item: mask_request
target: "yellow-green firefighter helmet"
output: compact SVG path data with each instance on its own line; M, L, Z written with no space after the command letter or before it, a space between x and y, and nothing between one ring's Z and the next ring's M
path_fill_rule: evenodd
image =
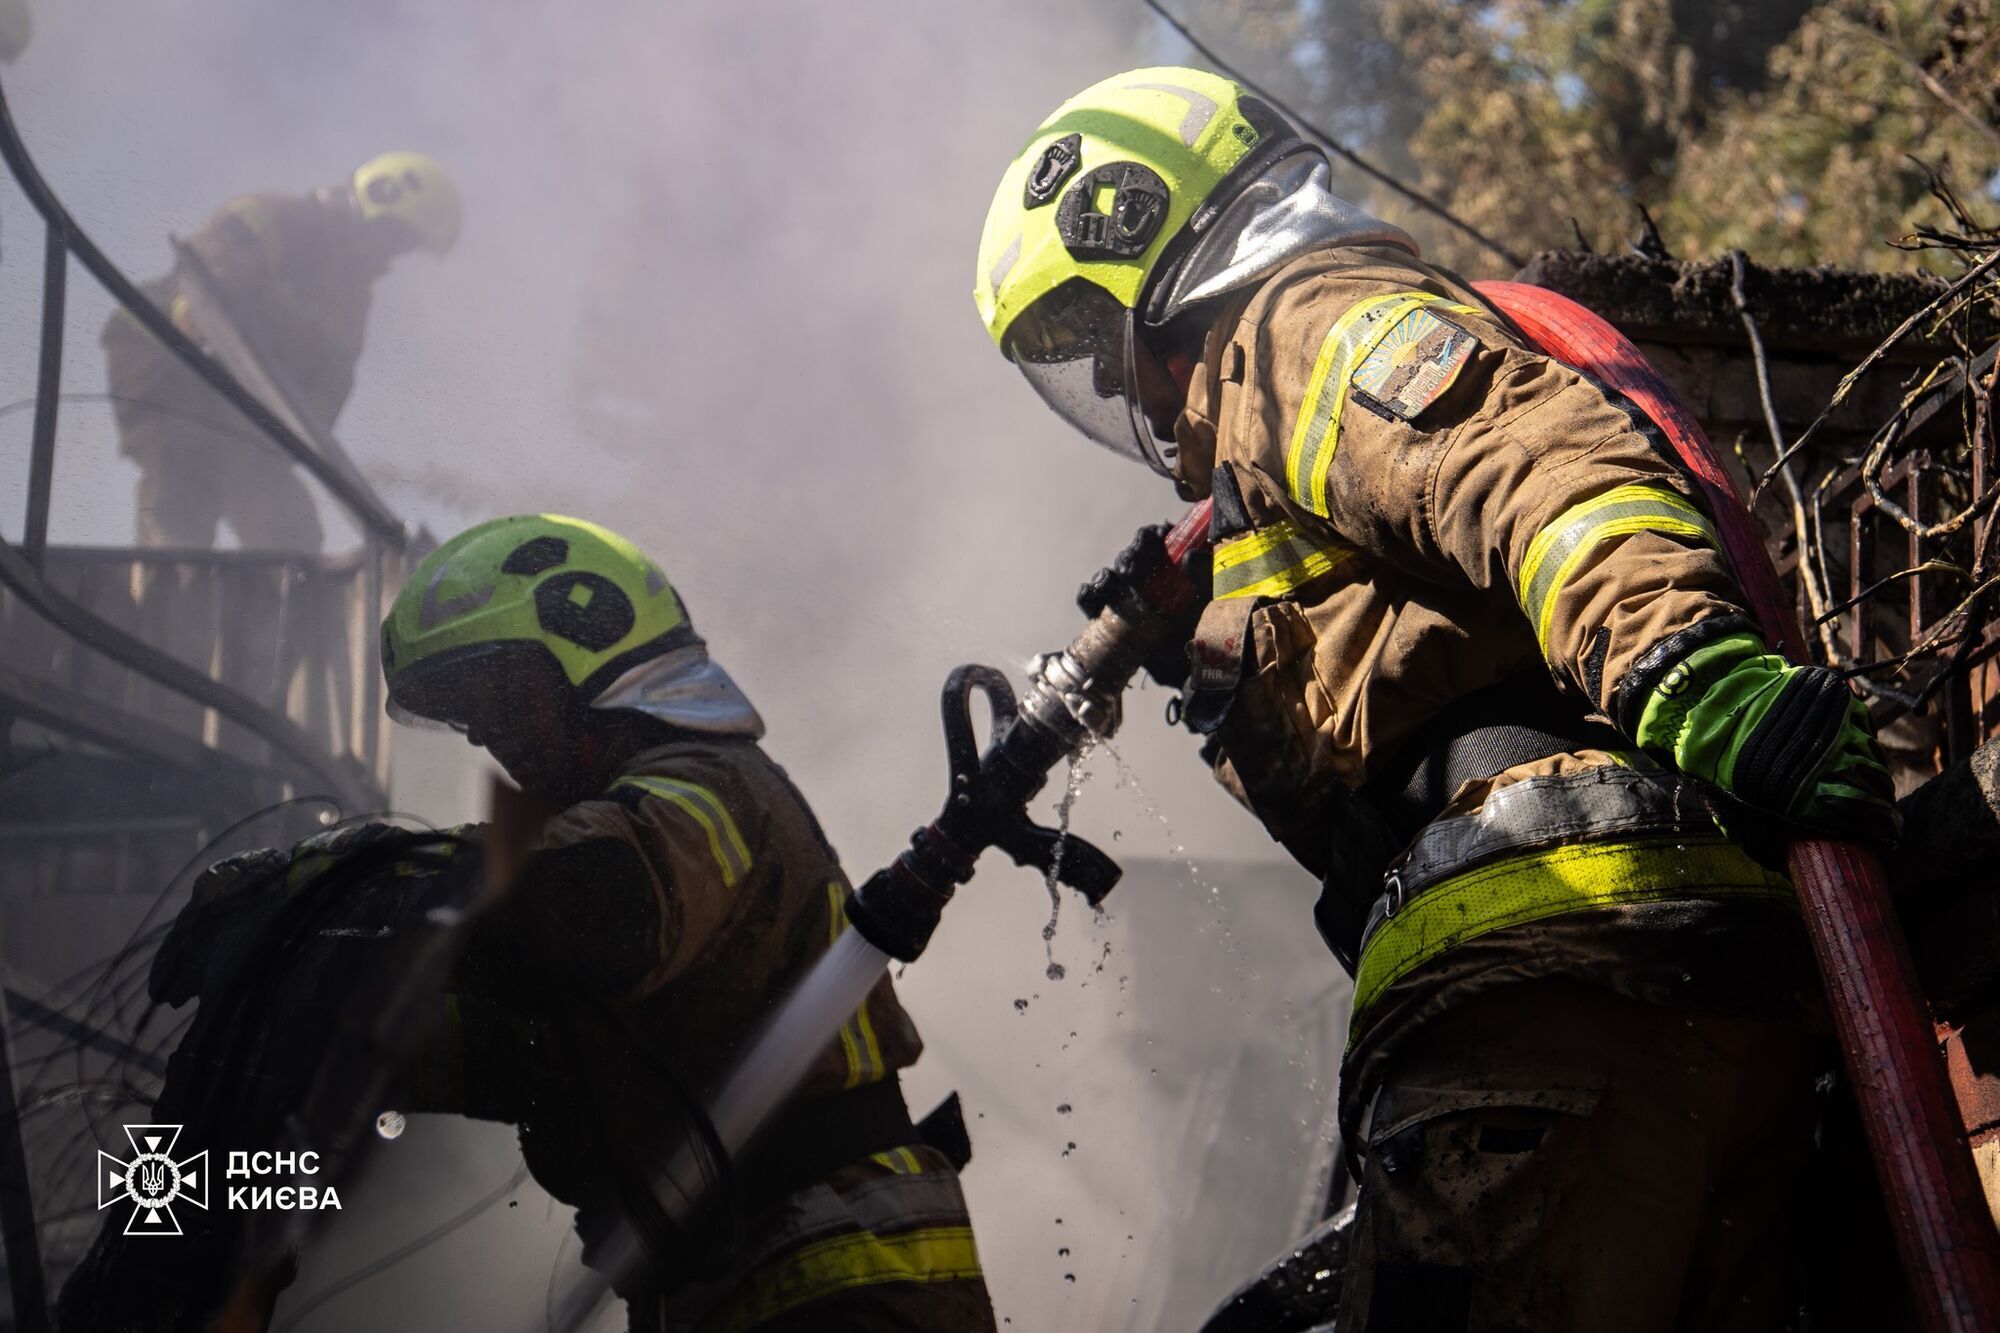
M432 158L417 152L397 151L379 155L356 169L351 184L360 215L369 220L386 217L399 219L410 227L424 248L440 254L449 249L458 237L461 224L461 205L457 189L442 167Z
M595 698L633 666L699 640L665 572L629 541L593 523L556 515L526 515L486 521L447 541L419 564L382 623L382 653L390 713L401 721L461 723L466 686L482 670L503 669L521 653L546 654L556 662L581 703Z
M1155 67L1126 72L1094 85L1063 104L1037 129L1003 176L988 212L979 251L974 297L989 333L1054 409L1099 443L1168 471L1138 406L1135 315L1152 282L1213 216L1232 174L1270 162L1276 152L1299 144L1289 126L1232 80L1189 68Z

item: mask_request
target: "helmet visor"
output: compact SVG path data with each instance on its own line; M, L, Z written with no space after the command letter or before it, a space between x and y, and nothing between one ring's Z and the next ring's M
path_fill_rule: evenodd
M1003 350L1049 407L1094 442L1164 473L1169 472L1140 404L1137 358L1144 354L1136 337L1135 314L1102 288L1084 279L1072 279L1041 297L1015 320L1007 335Z
M395 722L422 730L467 732L481 677L533 665L525 660L540 650L538 646L513 640L470 645L410 665L391 679L384 709Z

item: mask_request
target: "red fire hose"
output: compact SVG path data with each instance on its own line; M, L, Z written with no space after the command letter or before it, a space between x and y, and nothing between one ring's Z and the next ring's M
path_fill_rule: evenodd
M1788 845L1789 868L1817 956L1910 1285L1926 1333L1993 1333L2000 1328L2000 1245L1973 1164L1878 857L1866 845L1809 837ZM1707 495L1725 552L1768 641L1796 661L1804 656L1797 621L1750 516L1695 419L1635 346L1603 319L1559 294L1528 284L1484 281L1479 293L1507 314L1540 349L1626 395L1661 428ZM1176 561L1208 540L1212 505L1205 500L1190 510L1166 538Z
M2000 1328L2000 1245L1973 1164L1879 859L1866 844L1803 837L1787 846L1789 867L1820 967L1914 1299L1927 1333L1989 1333ZM1519 282L1485 282L1476 287L1545 352L1619 391L1652 417L1704 489L1726 554L1767 640L1795 661L1804 659L1797 619L1750 516L1697 422L1636 347L1605 320L1557 293Z

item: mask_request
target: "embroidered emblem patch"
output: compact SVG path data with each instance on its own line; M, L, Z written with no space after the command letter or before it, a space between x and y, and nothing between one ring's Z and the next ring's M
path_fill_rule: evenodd
M1453 384L1478 342L1470 333L1420 306L1405 313L1351 373L1350 388L1363 403L1383 415L1408 422L1413 421Z

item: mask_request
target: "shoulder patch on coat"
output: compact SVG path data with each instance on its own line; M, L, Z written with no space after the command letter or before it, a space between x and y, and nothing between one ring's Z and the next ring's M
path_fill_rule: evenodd
M1342 421L1349 398L1360 398L1371 411L1410 422L1447 389L1478 343L1471 333L1437 313L1477 314L1477 309L1432 293L1412 290L1382 294L1353 303L1335 320L1322 342L1309 376L1286 456L1286 488L1291 497L1317 517L1329 517L1327 489L1329 471L1338 446Z
M1350 386L1360 402L1386 416L1410 423L1450 388L1478 343L1473 334L1426 308L1418 307L1405 312L1353 371Z

